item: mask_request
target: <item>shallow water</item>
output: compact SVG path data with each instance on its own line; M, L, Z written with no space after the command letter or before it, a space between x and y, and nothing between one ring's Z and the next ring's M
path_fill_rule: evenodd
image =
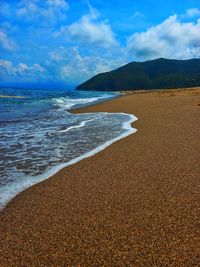
M0 207L2 207L14 196L19 192L37 182L46 179L67 164L70 164L83 158L91 153L93 154L102 149L114 141L133 132L130 124L135 118L127 114L115 113L99 113L71 114L69 111L70 108L79 106L115 96L111 93L82 92L37 90L18 90L12 88L0 90L0 95L24 96L27 98L0 98L0 165Z

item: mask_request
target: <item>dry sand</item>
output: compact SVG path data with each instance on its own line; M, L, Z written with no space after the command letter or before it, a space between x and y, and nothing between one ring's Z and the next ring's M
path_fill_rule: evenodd
M56 266L200 266L200 96L200 90L186 91L175 91L168 93L155 93L127 95L104 103L82 109L78 112L95 112L100 111L133 113L140 119L132 125L138 129L137 133L115 143L103 151L95 155L61 171L53 177L26 190L9 203L0 216L0 267Z

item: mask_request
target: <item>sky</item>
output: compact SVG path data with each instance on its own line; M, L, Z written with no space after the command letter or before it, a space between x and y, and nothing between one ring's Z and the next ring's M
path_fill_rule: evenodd
M97 0L0 0L0 84L9 83L58 83L78 85L98 73L111 70L132 61L145 61L162 57L176 59L200 58L200 0L125 0L121 1L111 0L107 1Z

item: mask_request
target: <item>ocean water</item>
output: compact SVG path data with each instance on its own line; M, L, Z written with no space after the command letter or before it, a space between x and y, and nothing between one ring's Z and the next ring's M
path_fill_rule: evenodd
M4 88L0 88L0 208L3 208L8 202L12 198L18 193L31 186L49 177L64 167L70 165L94 154L103 149L112 143L136 131L129 125L137 118L132 115L120 113L94 113L74 114L70 113L70 109L108 99L117 96L113 93L86 92L62 90L51 90Z

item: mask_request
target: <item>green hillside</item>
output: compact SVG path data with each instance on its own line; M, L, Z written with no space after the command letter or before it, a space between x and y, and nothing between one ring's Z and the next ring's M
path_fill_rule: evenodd
M153 89L176 88L184 88L191 87L200 86L200 59L180 60L174 60L164 59L160 59L143 62L133 62L123 66L115 70L108 72L99 74L93 77L87 81L83 83L76 88L78 90L90 90L107 91L130 90L139 90L144 89L149 90Z

